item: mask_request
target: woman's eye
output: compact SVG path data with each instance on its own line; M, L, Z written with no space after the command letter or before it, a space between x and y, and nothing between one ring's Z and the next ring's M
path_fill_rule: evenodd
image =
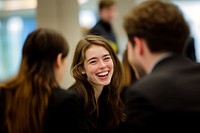
M105 61L108 61L112 58L109 57L104 58Z
M90 64L94 64L98 61L92 61L90 62L88 63Z

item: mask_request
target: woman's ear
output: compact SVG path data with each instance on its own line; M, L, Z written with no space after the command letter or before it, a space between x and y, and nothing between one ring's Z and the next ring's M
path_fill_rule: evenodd
M84 68L82 66L81 68L81 74L84 74L82 75L86 74L86 72Z
M59 53L57 56L55 63L55 65L58 69L62 64L62 53Z
M80 66L79 66L78 70L80 71L82 75L86 74L84 67Z
M83 75L87 73L84 71L81 72Z

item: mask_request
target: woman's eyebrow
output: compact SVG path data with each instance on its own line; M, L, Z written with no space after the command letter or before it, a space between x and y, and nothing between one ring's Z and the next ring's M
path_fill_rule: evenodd
M97 59L97 57L92 57L86 61L88 62L94 59Z

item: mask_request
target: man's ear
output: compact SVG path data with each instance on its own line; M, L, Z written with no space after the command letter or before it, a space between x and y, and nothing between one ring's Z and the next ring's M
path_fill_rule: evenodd
M134 39L136 50L137 48L137 52L140 56L141 55L144 53L144 40L141 38L136 37L132 38Z
M58 69L62 64L62 53L59 53L57 56L55 63L55 65Z

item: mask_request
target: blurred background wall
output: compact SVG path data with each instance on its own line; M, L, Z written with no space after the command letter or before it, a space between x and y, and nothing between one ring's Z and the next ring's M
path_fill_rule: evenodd
M64 35L70 45L70 53L68 57L68 69L66 73L66 77L61 84L64 88L68 87L73 83L73 79L70 75L69 69L71 64L74 49L77 43L82 36L84 36L89 29L94 26L98 19L98 0L0 0L0 82L9 79L17 73L21 60L21 53L23 44L26 37L30 32L37 28L42 27L47 28L51 28L58 31ZM191 36L194 37L196 57L198 62L200 62L200 0L173 0L174 3L178 5L183 12L189 24L191 31ZM135 5L145 0L116 0L117 4L117 17L113 24L115 31L117 35L117 40L119 44L119 53L118 55L120 59L126 46L127 39L124 31L122 25L123 20L123 16Z

